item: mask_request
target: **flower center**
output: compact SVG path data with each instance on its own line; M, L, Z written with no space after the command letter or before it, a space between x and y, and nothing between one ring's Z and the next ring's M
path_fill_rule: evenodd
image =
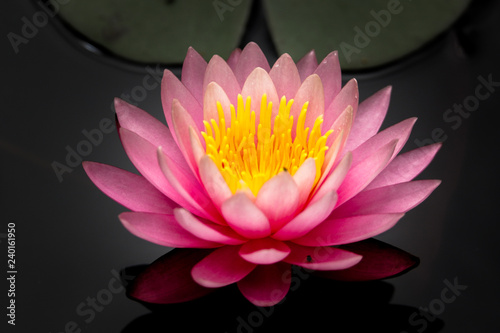
M256 124L256 113L250 109L252 102L250 96L244 101L242 96L238 94L237 108L230 104L230 124L226 124L224 113L221 104L217 101L218 120L204 121L205 131L201 133L205 140L206 146L206 154L214 161L232 192L244 189L250 189L255 196L265 182L282 171L287 171L293 176L307 158L314 158L316 165L315 186L319 179L327 148L326 143L328 137L333 131L331 130L322 135L321 128L323 121L323 115L317 116L311 131L305 124L308 102L303 105L295 127L295 135L292 139L292 130L294 126L294 118L289 114L294 99L287 101L285 97L281 99L278 112L272 124L272 103L267 103L267 97L264 93L261 100L259 122Z

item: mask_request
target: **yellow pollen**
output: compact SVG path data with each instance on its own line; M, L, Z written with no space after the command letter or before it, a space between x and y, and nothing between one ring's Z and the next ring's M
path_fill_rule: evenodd
M205 131L201 132L206 144L206 154L215 162L233 194L239 190L250 189L255 196L265 182L282 171L288 172L293 176L307 158L314 158L316 165L316 172L314 185L319 181L325 157L327 137L334 131L328 131L324 134L320 133L323 120L323 115L318 116L315 120L312 129L305 128L305 121L307 113L308 101L303 105L295 126L293 117L290 112L294 99L288 101L282 96L277 114L272 123L272 102L267 103L267 96L263 94L260 105L260 115L257 124L256 113L251 110L252 102L251 98L247 97L246 102L239 94L236 108L230 104L230 123L226 124L224 111L219 101L216 106L218 119L204 120ZM291 137L295 128L295 138Z

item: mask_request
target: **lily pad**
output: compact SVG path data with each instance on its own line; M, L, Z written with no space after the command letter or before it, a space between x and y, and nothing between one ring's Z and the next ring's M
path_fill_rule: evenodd
M312 49L316 51L317 56L321 59L333 50L338 50L340 62L343 69L354 70L364 69L383 65L398 59L420 48L450 27L453 23L466 9L471 0L421 0L417 1L407 0L373 0L369 1L325 0L263 0L272 37L279 53L287 52L297 60Z
M249 16L252 0L221 0L209 1L187 0L151 0L147 1L129 0L72 0L60 5L58 0L51 0L52 5L66 23L90 40L114 54L133 61L145 63L180 64L183 60L189 46L194 47L202 56L207 57L216 54L227 57L233 49L237 47L243 34Z

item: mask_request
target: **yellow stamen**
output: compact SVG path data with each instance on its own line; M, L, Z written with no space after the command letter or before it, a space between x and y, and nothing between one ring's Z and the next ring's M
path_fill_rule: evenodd
M304 103L295 125L295 138L291 138L294 125L294 118L289 114L294 100L287 101L285 97L280 100L278 113L272 122L272 102L267 103L267 97L264 93L261 100L259 121L256 125L256 113L251 110L252 102L250 96L244 101L242 96L238 95L237 108L230 104L230 119L228 128L221 103L217 102L216 108L219 119L204 120L205 131L201 133L206 142L206 153L214 161L232 192L249 189L255 196L265 182L282 171L288 172L293 176L308 157L314 158L316 165L316 175L314 185L319 181L325 157L327 137L334 131L328 131L322 136L321 131L321 126L323 122L323 115L318 116L315 120L311 131L304 126L307 113L308 102Z

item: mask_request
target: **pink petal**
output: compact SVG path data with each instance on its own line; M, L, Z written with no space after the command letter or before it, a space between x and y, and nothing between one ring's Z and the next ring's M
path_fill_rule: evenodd
M389 105L392 87L388 86L368 98L359 104L358 111L348 139L346 143L345 151L351 151L358 147L361 144L377 133L386 115Z
M190 111L190 115L195 125L194 128L203 129L203 109L201 105L195 97L191 93L171 71L165 69L164 75L162 80L161 91L162 104L168 126L171 132L173 131L172 110L172 106L174 99L177 99L184 108ZM177 138L174 135L174 139L178 142Z
M245 260L238 254L240 247L238 246L225 246L215 250L195 265L191 272L192 277L199 285L209 288L216 288L225 286L239 281L249 274L256 266L256 265Z
M367 190L399 183L410 181L420 173L430 163L441 146L441 143L436 143L424 147L418 148L406 153L396 156L389 164L364 190Z
M340 205L354 196L362 190L385 168L393 154L395 148L397 144L397 140L394 140L385 145L361 162L356 165L357 166L352 165L344 180L338 189L338 193L339 199L337 205Z
M137 211L166 214L173 214L173 210L177 205L159 191L143 177L115 167L98 163L86 161L82 164L88 176L97 187L108 196L122 205L133 211Z
M333 51L325 57L323 61L319 64L314 73L320 77L324 87L324 105L329 106L335 97L340 91L342 86L341 70L337 51Z
M291 249L290 255L283 260L285 262L306 268L306 269L319 270L339 270L348 268L357 264L361 260L362 256L342 249L331 247L307 247L291 243L288 244Z
M360 215L351 217L331 219L326 220L304 236L293 240L295 243L308 246L328 246L351 243L366 239L377 235L393 227L402 217L404 213L397 213L395 214L384 214Z
M217 207L221 207L224 201L225 201L233 195L227 184L216 165L211 159L211 158L206 155L200 159L199 166L201 180L208 194L214 203Z
M233 105L237 105L237 96L241 91L240 86L232 70L228 65L220 56L214 55L208 64L205 74L203 85L204 89L202 94L205 95L207 87L210 82L216 82L225 92Z
M251 239L265 237L269 236L271 233L271 226L269 221L265 214L251 201L245 193L236 193L223 203L221 207L221 211L229 226L235 230L238 234Z
M156 244L170 247L187 248L212 248L221 246L220 243L205 240L197 237L186 231L178 224L173 215L169 215L137 212L126 212L119 215L119 219L127 229L136 236Z
M271 70L268 62L264 54L258 45L254 42L250 42L245 46L240 55L234 73L240 85L243 86L249 75L257 68L261 68L267 72Z
M325 105L323 85L319 76L314 74L307 77L302 84L296 94L291 109L290 113L294 118L294 120L298 119L304 103L308 102L306 118L305 123L305 127L312 129L315 121L317 117L324 114L325 110ZM292 130L292 136L295 136L295 127Z
M387 213L404 213L415 207L428 197L436 187L440 184L440 180L417 180L378 188L361 192L353 198L341 206L335 209L331 216L333 218L347 217L351 216Z
M358 85L356 79L351 79L340 91L334 98L330 105L326 106L325 105L326 109L324 119L323 129L330 129L334 123L337 119L348 106L352 106L353 118L354 120L357 111L359 98Z
M221 104L225 117L226 126L230 124L231 120L230 101L228 97L222 88L215 82L211 82L207 86L203 100L204 119L210 122L213 118L219 126L219 117L217 107L217 101Z
M252 263L257 264L264 265L273 264L282 260L290 253L290 248L284 243L280 241L275 240L271 238L263 238L259 239L252 240L242 245L241 249L239 251L240 256L244 259Z
M314 190L315 191L320 187L321 187L325 180L331 173L333 167L339 163L338 158L342 148L341 146L344 141L345 143L345 136L346 130L341 129L335 132L330 135L335 137L331 144L326 152L325 159L323 165L321 169L321 176ZM349 117L348 112L344 116ZM349 126L348 124L344 126ZM352 113L350 113L351 117ZM352 117L350 118L352 121ZM345 120L349 120L349 118Z
M247 240L237 234L229 227L198 219L185 209L179 208L175 208L174 213L175 217L180 226L193 235L201 239L222 244L231 245L238 245L243 243Z
M176 144L176 142L168 128L158 120L146 112L120 99L116 98L114 102L116 113L118 119L119 127L122 127L137 134L150 142L156 146L165 146L165 153L179 165L187 165L181 153Z
M273 82L268 73L263 68L255 68L248 76L247 80L244 83L241 93L244 101L250 96L252 103L251 108L255 111L257 122L259 119L261 102L263 94L267 94L267 103L272 102L272 120L277 115L280 101Z
M190 273L193 266L209 253L205 250L176 249L169 252L154 262L138 275L128 290L128 296L148 303L167 304L184 302L204 296L214 290L205 288L194 282Z
M291 284L291 280L289 277L291 273L291 265L279 262L271 265L261 265L256 267L250 274L240 281L238 283L238 287L241 293L253 304L260 307L266 307L275 305L283 300L288 292Z
M139 172L153 185L161 192L181 206L187 207L191 210L195 210L187 201L183 199L171 185L165 177L159 166L156 155L157 148L148 141L136 134L124 128L120 128L119 131L121 141L128 156Z
M301 212L274 234L271 236L275 239L282 240L290 240L304 235L321 223L330 215L336 204L337 200L337 195L335 191L330 191L323 196L322 198L311 204L310 204Z
M363 256L362 260L356 265L345 270L325 272L315 272L315 275L327 278L344 281L365 281L376 280L394 276L402 273L416 266L419 262L418 258L408 253L397 248L374 239L367 240L350 244L342 245L341 248L357 253Z
M189 129L189 137L194 160L198 166L198 170L199 168L199 164L202 157L206 155L206 152L204 147L201 141L199 136L199 132L191 127ZM200 172L199 169L198 172Z
M328 163L334 158L337 159L342 156L339 152L345 152L345 144L350 134L350 131L353 123L354 117L354 109L352 105L348 105L340 115L336 119L328 130L333 130L333 132L328 138L326 144L329 148L325 157L325 162ZM335 150L330 148L335 147ZM333 156L330 155L331 152ZM332 150L334 153L333 155Z
M276 61L269 73L270 76L276 88L279 98L285 96L289 99L294 98L301 84L301 80L296 66L293 60L289 55L285 53Z
M299 72L300 78L302 82L310 75L314 73L314 72L318 66L316 55L314 50L312 50L309 52L303 57L299 60L297 64L297 68Z
M299 197L298 188L290 174L287 172L283 171L269 180L262 186L257 195L255 202L256 206L267 216L271 224L271 230L274 231L278 230L286 223L287 223L296 211L298 205Z
M195 51L192 47L189 47L185 58L183 64L181 77L181 81L184 85L187 88L200 104L203 102L203 79L206 71L207 63L199 53Z
M240 56L242 51L240 48L237 48L233 50L227 60L227 63L229 66L233 71L234 73L235 68Z
M307 200L311 192L314 182L316 175L316 163L314 158L307 158L304 162L298 169L293 176L293 180L294 180L298 187L299 193L299 201L298 206L301 207Z
M394 150L391 160L398 154L406 142L416 121L416 118L409 118L378 133L356 148L353 152L353 167L365 159L383 146L396 139L399 140Z
M331 191L335 191L339 188L346 176L351 166L352 154L350 153L346 154L336 167L330 174L316 191L312 197L310 202L311 204L320 199L327 193Z
M191 144L190 133L190 128L196 129L196 125L190 115L182 105L175 99L172 104L172 123L173 129L171 129L175 134L179 148L184 156L185 159L191 170L198 180L199 178L198 164L194 156ZM200 136L202 135L198 132L194 132Z
M172 186L183 199L196 209L195 214L212 220L220 220L222 219L220 215L205 191L194 177L189 170L182 169L175 165L169 157L164 154L161 147L159 147L157 152L158 162L163 173Z

